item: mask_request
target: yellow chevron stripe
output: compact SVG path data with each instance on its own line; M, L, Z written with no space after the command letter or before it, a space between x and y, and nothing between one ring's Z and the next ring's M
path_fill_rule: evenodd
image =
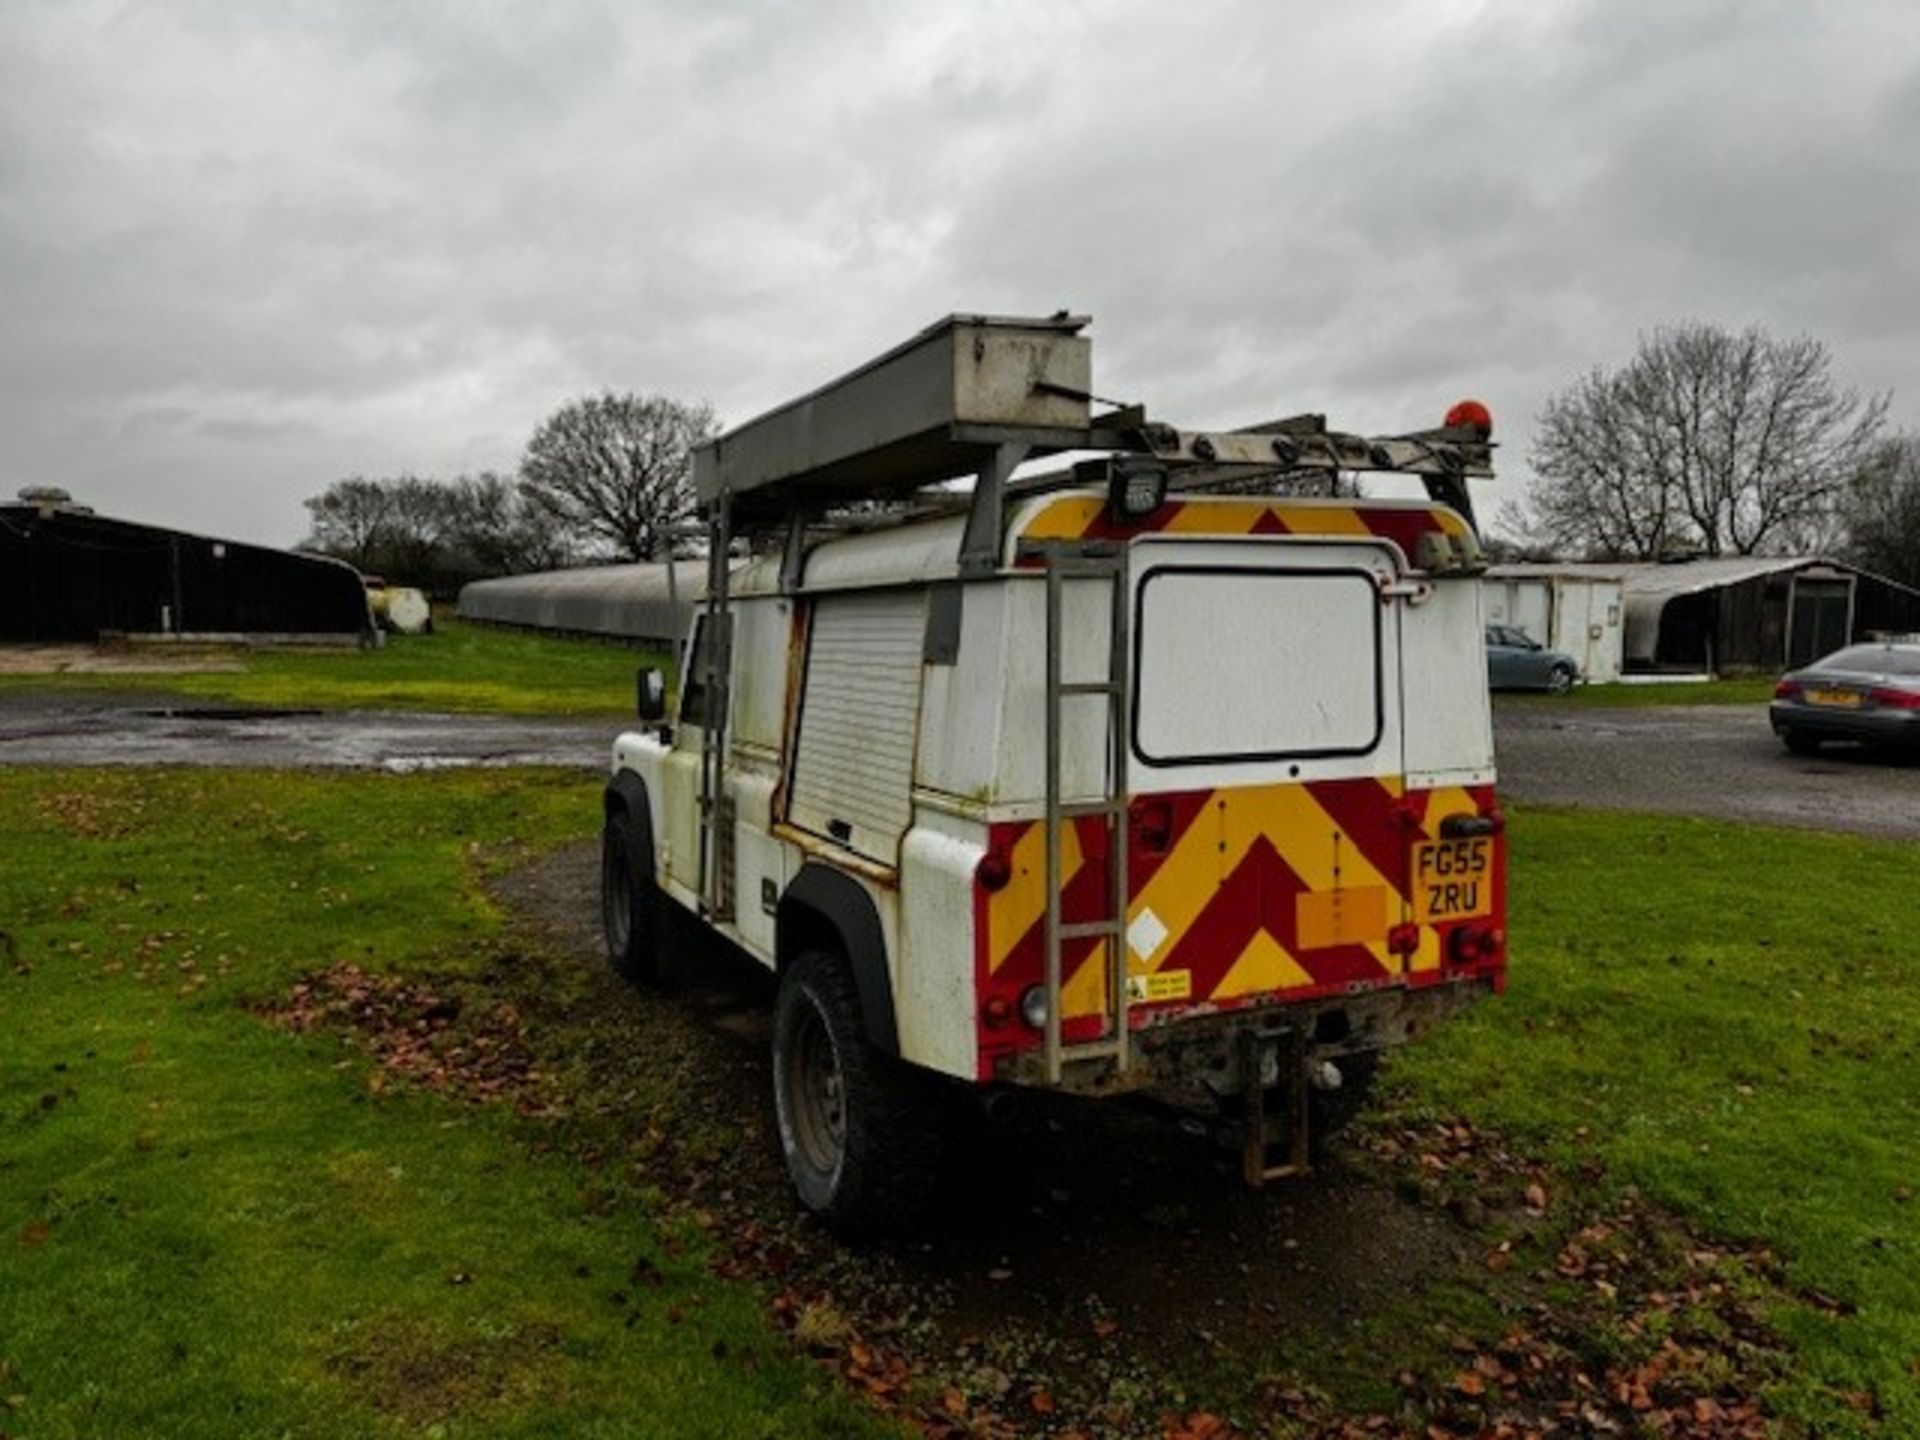
M1211 535L1248 533L1268 507L1263 504L1240 502L1203 501L1185 503L1175 510L1161 529L1162 534L1204 534Z
M1091 496L1065 496L1049 503L1028 521L1022 533L1027 538L1039 540L1079 538L1093 524L1105 507L1104 499Z
M1313 983L1313 977L1297 963L1267 931L1259 930L1215 989L1211 998L1221 1000L1248 994L1296 987Z
M988 908L988 973L996 973L1019 942L1045 914L1045 824L1033 822L1018 838L1010 856L1012 876L1007 886L991 896ZM1083 861L1076 828L1069 822L1062 825L1062 889L1074 878Z
M1405 902L1392 878L1382 875L1303 785L1283 785L1239 792L1250 800L1248 819L1312 891L1330 891L1338 887L1384 887L1393 894L1400 916L1405 915ZM1387 971L1398 971L1400 961L1387 950L1384 935L1364 948Z

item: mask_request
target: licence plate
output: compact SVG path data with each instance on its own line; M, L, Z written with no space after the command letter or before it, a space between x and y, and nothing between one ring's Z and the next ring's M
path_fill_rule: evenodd
M1414 919L1418 923L1485 916L1492 912L1492 839L1482 838L1430 841L1418 843L1414 853Z
M1818 705L1853 708L1859 707L1862 702L1861 694L1853 691L1830 689L1810 689L1805 692L1807 702Z

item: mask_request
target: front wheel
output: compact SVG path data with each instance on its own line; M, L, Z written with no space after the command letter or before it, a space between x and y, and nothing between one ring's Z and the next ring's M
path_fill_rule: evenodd
M832 1228L851 1235L896 1226L920 1213L930 1198L940 1155L939 1121L927 1078L877 1050L865 1036L857 991L844 960L828 951L809 951L797 957L781 978L774 1017L773 1074L776 1115L785 1163L801 1202Z
M625 980L648 984L658 983L663 973L664 898L650 869L650 860L642 855L638 828L630 815L623 810L609 816L603 830L601 877L601 905L604 940L611 968Z
M1550 671L1547 681L1547 692L1553 695L1565 695L1571 690L1575 679L1574 671L1566 665L1557 665Z

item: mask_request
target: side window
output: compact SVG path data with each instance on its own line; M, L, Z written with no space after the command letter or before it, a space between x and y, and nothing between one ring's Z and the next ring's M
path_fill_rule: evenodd
M709 628L705 614L696 615L693 637L685 652L678 720L679 724L705 728L708 720L709 694L704 678L709 642Z

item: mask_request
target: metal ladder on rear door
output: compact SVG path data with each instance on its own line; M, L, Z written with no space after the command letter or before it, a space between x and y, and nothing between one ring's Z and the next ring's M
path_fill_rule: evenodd
M1128 902L1128 725L1130 686L1129 595L1124 545L1080 545L1046 548L1045 763L1045 861L1044 982L1047 1001L1043 1051L1047 1083L1059 1084L1067 1062L1110 1057L1113 1075L1124 1074L1130 1066L1126 927ZM1065 801L1062 795L1062 701L1077 696L1102 697L1106 702L1106 793L1098 800ZM1112 593L1107 675L1101 680L1066 680L1062 675L1064 648L1063 611L1067 584L1077 580L1104 580ZM1108 876L1106 912L1098 919L1065 923L1062 918L1063 827L1084 817L1100 817L1106 827ZM1105 940L1107 992L1102 1036L1068 1046L1062 1036L1063 947L1067 941L1093 936Z
M730 553L732 535L729 497L724 495L714 502L708 521L708 568L703 627L704 650L699 657L699 680L705 693L699 778L698 891L705 918L717 922L733 919L732 808L724 793L731 664Z

